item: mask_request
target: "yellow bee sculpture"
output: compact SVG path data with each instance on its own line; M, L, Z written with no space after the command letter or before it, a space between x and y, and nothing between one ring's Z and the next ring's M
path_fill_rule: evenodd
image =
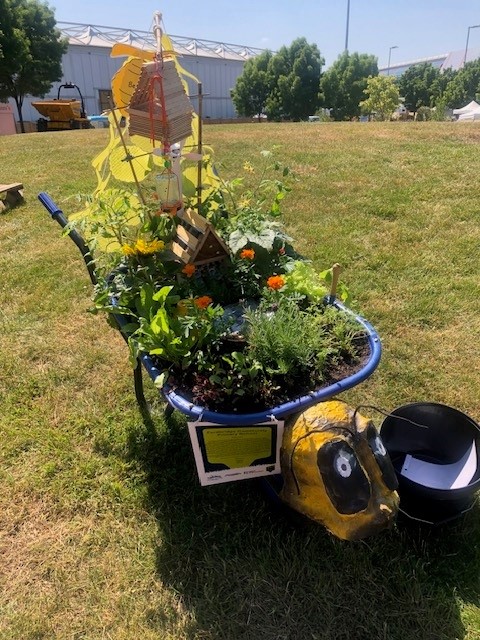
M354 540L364 538L377 532L392 523L398 511L399 497L396 491L398 484L394 469L387 452L372 422L359 414L343 402L334 400L320 403L295 416L286 422L281 452L281 466L284 483L279 495L284 502L297 511L323 525L334 535L345 540Z

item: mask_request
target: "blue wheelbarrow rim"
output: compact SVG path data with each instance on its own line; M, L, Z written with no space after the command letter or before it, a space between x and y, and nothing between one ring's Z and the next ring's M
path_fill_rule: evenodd
M378 366L381 358L382 348L378 334L371 324L363 318L338 301L332 303L339 310L351 315L365 330L370 352L368 359L360 370L349 376L327 386L298 397L290 401L253 413L216 412L194 403L167 383L161 390L167 401L171 406L184 414L192 421L212 422L217 424L237 426L255 424L272 420L282 420L291 414L298 413L318 403L326 400L358 385L370 377ZM148 354L143 353L138 356L142 364L154 382L163 372ZM113 314L121 329L127 322L124 316Z

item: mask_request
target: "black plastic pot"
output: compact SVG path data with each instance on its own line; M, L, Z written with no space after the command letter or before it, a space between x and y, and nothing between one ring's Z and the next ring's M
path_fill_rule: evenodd
M451 407L435 403L422 403L418 402L402 406L394 410L384 421L381 427L382 440L391 458L399 481L400 511L409 518L429 524L438 525L457 518L472 508L475 501L475 492L480 489L480 426L467 415ZM459 462L472 447L475 442L476 456L476 470L466 486L455 488L433 488L407 478L402 474L402 468L408 454L419 460L440 465L448 465Z

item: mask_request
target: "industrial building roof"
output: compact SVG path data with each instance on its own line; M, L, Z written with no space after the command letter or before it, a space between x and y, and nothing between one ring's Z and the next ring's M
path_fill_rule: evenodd
M111 48L116 43L128 44L143 49L155 49L156 44L153 33L136 30L94 25L63 22L58 22L57 26L64 37L68 38L69 45L79 45ZM242 45L238 45L168 34L174 46L175 51L181 55L186 55L244 61L261 53L262 49Z
M401 76L409 67L424 63L429 63L433 66L442 70L449 68L456 70L460 69L464 65L465 50L461 50L418 59L406 62L391 63L389 67L383 67L379 68L379 73L384 75ZM466 62L474 61L480 57L480 48L472 48L467 51Z

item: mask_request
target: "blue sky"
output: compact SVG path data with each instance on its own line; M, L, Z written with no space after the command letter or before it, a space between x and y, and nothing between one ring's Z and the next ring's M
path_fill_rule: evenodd
M150 0L135 0L129 3L110 0L83 0L74 3L70 0L49 0L48 4L54 9L57 22L73 22L142 30L147 31L151 29L154 11L161 11L166 32L178 36L185 36L275 50L301 36L318 46L329 67L345 48L348 0L179 0L161 3ZM413 3L402 0L350 0L348 51L377 55L379 66L387 66L390 48L392 64L457 50L465 50L468 26L480 25L480 2L476 0L417 0ZM480 28L470 30L469 49L480 48Z

